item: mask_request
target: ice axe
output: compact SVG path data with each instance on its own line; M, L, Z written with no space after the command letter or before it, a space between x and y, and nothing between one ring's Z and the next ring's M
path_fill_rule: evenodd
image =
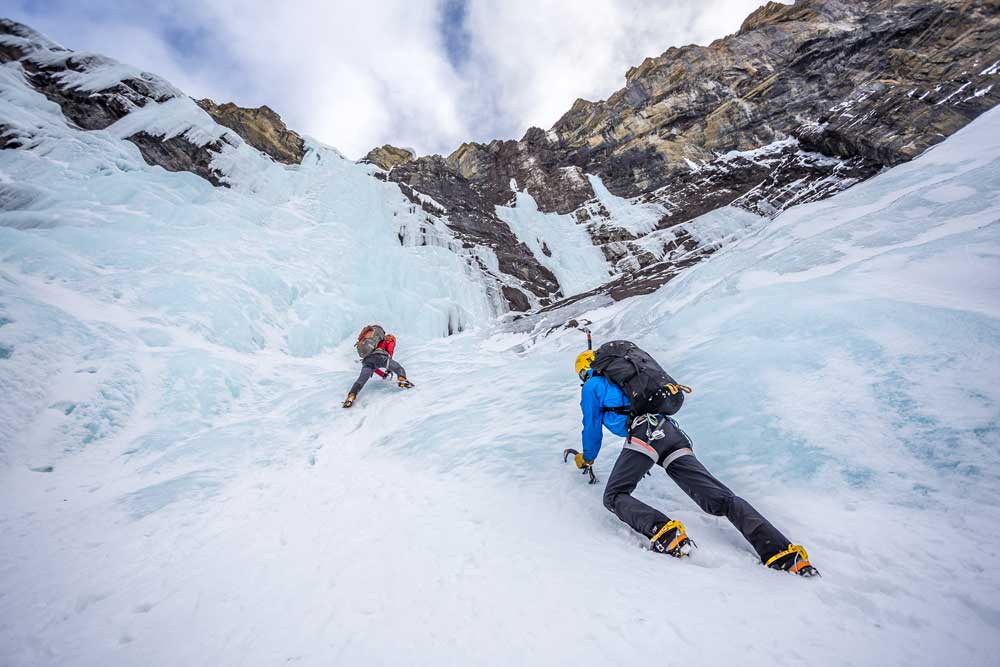
M585 465L581 473L584 475L589 475L590 479L588 484L595 484L599 481L592 469L592 465ZM570 455L576 456L579 452L573 448L564 449L564 463L567 462Z
M589 320L584 319L580 321L574 319L570 319L563 328L575 328L587 335L588 350L592 350L592 333L588 326L593 323Z
M388 367L384 369L375 369L373 372L384 380L389 380L392 374L390 370L389 372ZM391 361L391 356L390 356L388 361Z
M579 326L584 323L587 325L591 324L591 321L585 320L582 322L577 322L576 320L572 320L570 323L571 326L575 326L578 330L586 334L587 338L588 350L592 350L592 333L588 326Z

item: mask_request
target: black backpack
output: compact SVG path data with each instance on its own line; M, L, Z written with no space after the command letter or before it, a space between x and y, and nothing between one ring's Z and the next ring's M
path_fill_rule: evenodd
M688 387L679 384L647 353L629 341L620 340L605 343L597 350L590 368L595 374L603 376L615 384L629 397L631 408L605 408L605 410L629 415L629 432L633 418L645 414L659 414L672 415L678 412L684 401L684 394L693 391Z

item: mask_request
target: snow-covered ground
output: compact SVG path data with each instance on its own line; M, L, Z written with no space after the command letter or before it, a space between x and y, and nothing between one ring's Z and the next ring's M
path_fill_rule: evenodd
M696 390L678 417L706 465L809 551L824 578L805 580L764 569L726 520L702 514L661 472L643 481L637 494L685 522L700 548L684 563L654 555L601 504L601 493L560 458L579 438L578 384L571 369L584 337L553 317L498 323L484 285L459 256L440 247L399 245L420 221L396 189L317 145L300 168L279 168L225 191L194 177L145 166L136 149L108 132L69 131L51 106L23 90L6 67L0 110L42 118L37 145L0 155L0 536L0 665L709 664L995 665L1000 646L999 536L1000 477L1000 111L992 112L917 160L818 204L795 208L650 295L585 312L599 341L630 337ZM348 412L339 403L358 369L349 338L371 319L400 335L397 355L418 387L406 393L375 379ZM595 468L605 479L620 447L610 434Z

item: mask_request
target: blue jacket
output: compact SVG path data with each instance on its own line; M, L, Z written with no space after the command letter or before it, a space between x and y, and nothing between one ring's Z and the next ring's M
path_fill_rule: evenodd
M585 460L594 462L600 450L603 436L602 425L616 435L623 437L627 436L627 416L611 412L604 412L602 408L627 407L631 404L620 388L602 376L596 376L591 374L583 385L581 392L581 404L583 429L582 434L582 452Z

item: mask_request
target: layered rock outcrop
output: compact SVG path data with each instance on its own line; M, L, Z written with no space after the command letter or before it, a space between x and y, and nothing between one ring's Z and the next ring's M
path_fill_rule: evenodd
M385 144L385 145L371 150L360 162L374 164L384 170L389 171L398 165L407 163L415 159L414 151Z
M559 143L589 173L599 173L613 192L632 197L665 184L667 178L684 169L687 161L708 162L718 153L751 150L790 136L828 155L863 158L886 166L909 160L1000 101L1000 91L988 90L993 78L982 72L1000 57L1000 6L988 0L799 0L793 6L771 3L748 17L741 32L709 45L674 48L628 72L625 87L601 103L579 103L551 128Z
M258 108L244 108L231 103L217 104L210 99L196 100L199 107L206 111L217 123L234 131L250 145L279 162L286 164L300 164L305 153L305 141L296 133L288 129L278 114L266 105Z

